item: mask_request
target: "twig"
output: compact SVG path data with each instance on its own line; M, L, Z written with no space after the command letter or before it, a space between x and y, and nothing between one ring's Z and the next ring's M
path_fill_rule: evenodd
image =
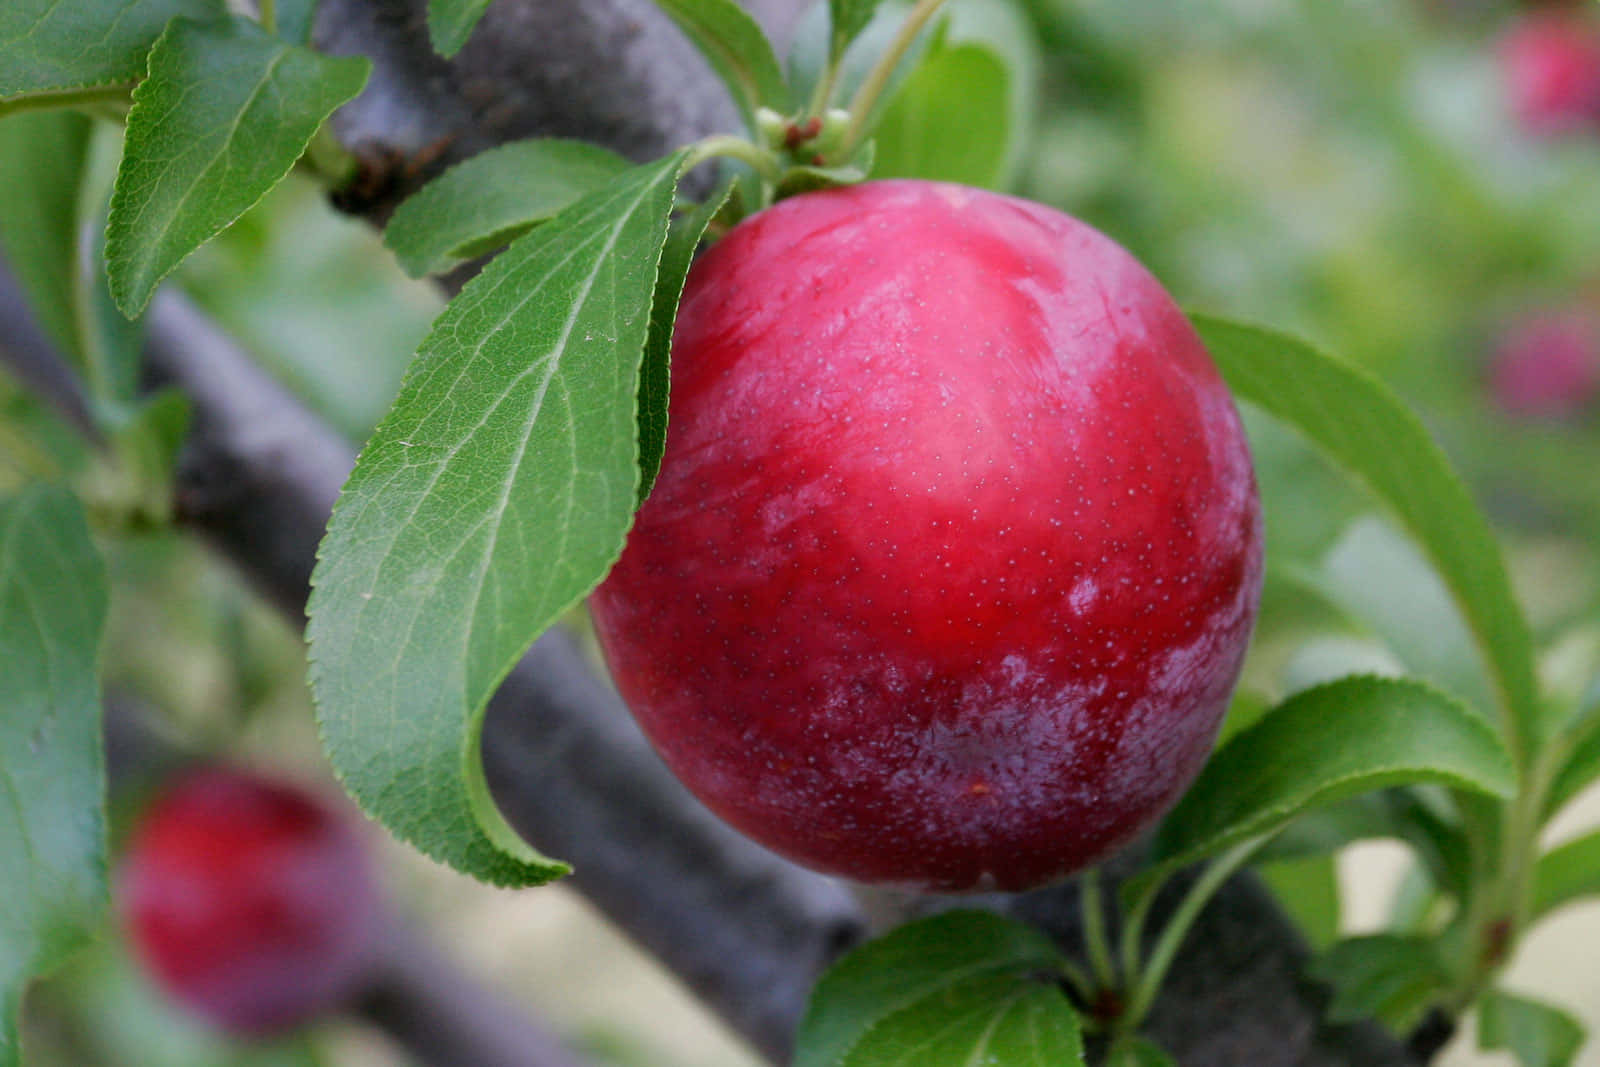
M420 1064L436 1067L583 1067L587 1062L497 994L461 974L457 966L402 921L390 921L383 940L383 952L369 988L357 1001L354 1009L405 1048Z

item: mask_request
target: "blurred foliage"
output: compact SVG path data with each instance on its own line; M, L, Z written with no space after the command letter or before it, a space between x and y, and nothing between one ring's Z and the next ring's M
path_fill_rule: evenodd
M178 274L183 287L265 366L354 442L362 440L391 404L406 364L444 301L433 285L408 279L382 246L380 235L363 222L337 214L325 203L316 184L292 176L219 238L198 251Z
M1391 2L1262 4L1241 0L1118 3L1114 0L1027 0L1047 50L1048 83L1038 143L1020 192L1083 216L1132 249L1186 304L1288 328L1365 365L1398 389L1424 416L1502 526L1518 534L1600 540L1600 410L1593 401L1579 418L1547 421L1516 418L1498 408L1487 386L1499 333L1524 316L1600 302L1600 130L1560 139L1534 137L1514 124L1496 60L1496 43L1515 13L1512 4ZM1340 491L1328 497L1304 478L1327 482L1287 436L1251 424L1269 502L1286 498L1274 488L1301 486L1311 514L1268 513L1274 551L1313 555L1338 533L1338 513L1352 502Z
M78 957L71 966L31 990L25 1037L29 1067L131 1067L136 1064L166 1067L331 1067L331 1062L318 1053L312 1035L298 1036L251 1046L240 1045L212 1032L169 1005L144 978L127 945L115 937L110 937Z

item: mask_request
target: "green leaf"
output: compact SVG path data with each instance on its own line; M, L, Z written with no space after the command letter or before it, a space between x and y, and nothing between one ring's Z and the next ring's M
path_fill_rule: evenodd
M0 99L19 95L124 82L130 84L145 73L147 53L172 17L179 16L203 19L222 12L221 0L6 0L0 7Z
M1551 782L1544 811L1545 816L1552 814L1580 792L1600 775L1600 681L1598 681L1581 708L1563 728L1558 741L1566 751Z
M1569 1013L1546 1004L1499 990L1492 990L1483 995L1478 1004L1478 1042L1481 1050L1509 1050L1523 1067L1571 1067L1585 1038L1584 1026Z
M1040 985L1037 976L1058 974L1062 957L1048 937L1033 928L987 913L957 910L906 925L851 952L831 967L814 989L797 1038L794 1067L857 1067L869 1063L895 1063L894 1059L856 1059L856 1053L865 1047L868 1056L905 1049L918 1037L933 1041L941 1004L972 1007L971 1017L998 1024L1004 1021L994 1010L1002 1003L1055 1045L1036 1046L1057 1051L1057 1058L1037 1061L1048 1065L1079 1063L1076 1019L1064 998L1050 985ZM957 1050L975 1031L969 1024L950 1037ZM903 1061L928 1065L991 1060L937 1059ZM1059 1009L1032 991L1040 987L1059 999ZM1031 1064L1036 1060L1024 1059L991 1062ZM978 1013L977 1001L987 1001L990 1010ZM969 1044L964 1047L969 1056L977 1046ZM1014 1032L1015 1024L1004 1027L1007 1034Z
M777 186L776 194L779 199L812 191L856 183L866 179L873 167L876 149L875 141L868 141L854 153L849 161L838 165L819 165L803 164L791 166L785 170Z
M1009 72L999 56L980 44L960 44L936 48L902 85L882 115L875 132L876 156L873 167L874 177L913 177L997 188L1002 184L1010 151L1011 124Z
M363 87L371 64L363 57L328 57L270 36L251 20L236 17L210 24L176 19L151 51L149 76L134 93L123 158L112 199L106 251L113 298L130 318L145 306L159 282L193 251L242 215L287 174L325 118Z
M154 1067L332 1067L315 1052L313 1032L304 1031L279 1038L266 1037L243 1043L215 1029L161 992L121 937L103 936L52 979L48 987L31 995L42 999L43 1014L71 1035L73 1056L64 1060L40 1060L110 1067L126 1064Z
M881 0L869 21L839 61L830 104L840 104L851 99L898 34L913 6L908 0ZM788 62L790 84L799 101L809 100L822 76L831 56L832 37L827 6L815 4L798 20L793 31ZM884 90L865 119L865 127L871 131L901 84L912 74L935 41L941 39L949 22L948 17L932 20L924 27L891 72Z
M8 374L0 373L0 494L12 492L33 481L42 473L50 479L70 482L83 474L97 456L94 447L76 427L68 423L60 410L37 391L27 388Z
M1220 746L1236 734L1255 724L1271 710L1272 702L1267 696L1257 691L1240 686L1233 694L1217 738L1216 744Z
M1333 998L1327 1010L1329 1020L1343 1024L1374 1016L1402 1033L1412 1027L1448 980L1433 938L1382 934L1341 940L1312 961L1307 968L1308 975L1333 987Z
M76 319L76 282L78 271L78 204L93 125L88 118L71 112L22 113L0 121L0 216L0 243L10 267L29 298L31 307L48 336L62 352L76 357L79 349Z
M137 394L144 333L142 323L127 321L111 304L103 261L104 210L114 161L111 141L84 116L66 110L17 114L0 121L0 203L0 243L47 335L78 373L88 395L92 414L102 423L116 419Z
M1395 826L1392 812L1383 799L1386 790L1360 794L1301 814L1263 846L1257 858L1259 862L1296 859L1332 853L1355 841L1401 837Z
M106 908L106 847L98 663L107 605L106 574L76 497L61 489L37 486L0 503L0 709L0 782L5 800L0 805L0 870L5 871L5 892L0 897L0 1066L15 1067L20 1063L17 1023L22 991L30 978L54 966L90 939Z
M140 399L118 413L116 418L107 420L107 445L117 461L121 509L134 522L159 527L171 522L173 495L172 488L179 450L190 426L191 407L187 393L170 387Z
M284 40L296 45L310 45L319 0L275 0L276 22L276 34Z
M1007 151L997 185L1008 189L1015 181L1036 138L1037 114L1041 100L1046 96L1042 78L1044 66L1037 25L1014 0L963 0L948 7L948 26L944 41L949 46L977 46L985 49L999 61L1005 70L1008 88Z
M1329 854L1353 842L1386 837L1409 844L1430 875L1430 884L1456 893L1465 890L1470 873L1470 846L1455 811L1447 808L1448 801L1432 797L1424 788L1397 787L1360 794L1301 815L1265 845L1260 855L1263 860L1291 859Z
M1138 1036L1119 1040L1110 1051L1105 1062L1105 1067L1177 1067L1177 1063L1166 1051L1149 1039Z
M116 419L137 393L144 332L142 323L128 321L111 306L102 257L105 196L111 161L95 148L93 123L81 114L59 111L17 114L0 122L0 190L0 243L46 333L79 374L88 394L92 414L101 422Z
M671 342L678 307L688 272L706 228L728 199L733 186L730 182L723 185L703 203L673 219L663 252L652 303L651 320L643 355L638 396L638 436L640 479L638 498L642 504L653 486L665 448L667 430Z
M1195 325L1230 387L1241 397L1294 426L1374 491L1395 513L1437 569L1469 625L1493 676L1508 742L1519 765L1539 748L1539 714L1529 627L1513 595L1501 555L1484 518L1419 420L1373 377L1298 340L1265 330L1205 316L1194 316Z
M1297 924L1311 947L1320 949L1331 945L1338 937L1341 917L1337 862L1331 853L1256 864L1255 868L1283 908Z
M447 58L454 56L465 45L489 4L490 0L429 0L428 11L428 22L430 39L436 52Z
M673 19L700 51L727 87L750 132L756 132L755 111L762 106L785 112L788 108L789 90L770 42L754 19L733 0L656 0L657 6Z
M1583 897L1600 893L1600 829L1557 846L1539 858L1534 870L1531 911L1535 919Z
M882 0L829 0L830 56L836 63L849 46L871 21Z
M119 310L112 296L105 255L109 183L99 190L97 211L90 217L88 253L77 272L77 297L80 307L79 348L82 371L97 406L96 417L114 433L117 424L132 416L141 407L140 380L147 323L143 314L130 319Z
M884 1021L864 1035L843 1062L850 1067L964 1067L969 1064L993 1064L997 1067L1056 1067L1084 1063L1080 1024L1068 1000L1057 985L1019 976L998 976L966 981Z
M1471 877L1471 843L1459 812L1448 808L1448 801L1436 800L1437 791L1415 788L1387 789L1377 797L1393 826L1393 836L1411 846L1435 887L1459 895L1467 893Z
M586 142L536 138L491 148L448 170L401 204L385 229L384 240L409 275L416 277L446 271L468 260L495 250L612 180L631 166L617 154Z
M968 979L949 986L888 1017L869 1029L841 1060L841 1067L960 1067L987 1063L996 1067L1059 1067L1083 1063L1081 1029L1072 1007L1058 986L1019 975L991 975Z
M1391 931L1398 933L1424 933L1429 927L1429 921L1442 899L1431 877L1421 864L1410 862L1405 864L1400 878L1391 895L1388 906L1387 925Z
M1302 811L1371 790L1403 784L1429 782L1505 797L1514 792L1516 777L1508 756L1490 728L1446 695L1410 680L1352 677L1298 693L1218 751L1158 831L1154 853L1164 871L1222 851L1237 842L1277 830Z
M478 740L484 708L495 688L535 638L595 585L619 555L637 501L636 394L658 268L683 152L629 172L512 244L452 301L421 346L393 408L369 440L339 500L319 554L310 609L311 677L326 749L345 786L371 815L430 856L483 880L509 886L549 881L566 870L522 843L495 808L483 782Z
M1493 689L1474 650L1473 640L1446 588L1412 542L1381 520L1367 516L1352 523L1324 558L1321 569L1322 585L1327 597L1352 616L1363 620L1412 672L1449 691L1493 723Z

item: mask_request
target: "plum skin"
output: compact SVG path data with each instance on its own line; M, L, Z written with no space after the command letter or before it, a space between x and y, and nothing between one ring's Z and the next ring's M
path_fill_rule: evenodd
M702 256L689 275L674 334L669 429L661 470L616 566L589 602L601 645L622 696L666 763L704 803L743 833L801 864L858 881L931 891L1020 890L1058 880L1121 847L1173 804L1207 757L1248 644L1261 584L1261 518L1251 459L1235 407L1198 337L1157 281L1118 245L1080 221L1034 203L953 185L903 179L796 196L745 220Z
M119 913L136 954L152 979L177 1002L219 1030L241 1037L262 1037L292 1029L336 1007L357 989L375 956L380 898L375 868L355 826L302 789L229 767L209 766L189 771L166 786L135 824L120 870L117 890Z

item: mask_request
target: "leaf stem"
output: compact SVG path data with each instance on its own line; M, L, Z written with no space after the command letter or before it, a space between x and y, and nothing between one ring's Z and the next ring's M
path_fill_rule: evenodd
M1491 896L1492 906L1497 910L1488 916L1489 923L1504 922L1503 943L1481 963L1486 976L1499 968L1509 956L1523 927L1527 924L1534 869L1540 848L1539 832L1551 786L1566 755L1566 747L1559 738L1543 746L1522 781L1520 790L1507 809L1501 836L1501 855L1498 867L1498 882Z
M1096 984L1089 974L1073 961L1066 959L1060 959L1058 965L1062 976L1082 1003L1091 1004L1096 992Z
M782 177L781 164L775 152L736 135L713 135L693 144L685 157L681 173L685 173L702 163L714 158L729 158L746 164L757 174L759 189L755 192L756 204L746 205L740 212L740 217L765 209L774 202L778 185Z
M1447 994L1446 1003L1453 1012L1466 1011L1513 955L1522 931L1528 923L1534 872L1540 849L1540 830L1553 783L1570 750L1569 736L1562 733L1540 746L1522 780L1517 794L1509 803L1493 805L1493 835L1476 860L1461 927L1462 947L1454 973L1455 983ZM1470 815L1475 810L1470 806L1462 809Z
M1119 1023L1119 1029L1127 1033L1136 1029L1150 1009L1165 977L1194 921L1218 889L1246 863L1268 837L1264 835L1238 844L1215 860L1190 887L1179 907L1166 924L1150 956L1138 976L1133 994Z
M888 49L879 58L857 91L849 106L850 120L839 146L832 156L838 160L849 160L865 137L870 114L887 87L897 66L923 28L944 4L945 0L920 0L907 17Z
M258 0L258 14L260 24L264 30L270 34L276 34L276 0Z
M1105 914L1100 872L1097 867L1091 867L1083 873L1080 879L1080 902L1085 942L1093 975L1101 989L1115 989L1118 977L1110 951L1104 918Z
M103 248L103 236L110 177L86 165L79 175L73 228L78 236L68 294L73 331L91 419L96 429L109 435L128 410L134 383L131 377L122 382L115 370L116 354L109 350L110 340L99 324L97 301L103 297L107 282Z

